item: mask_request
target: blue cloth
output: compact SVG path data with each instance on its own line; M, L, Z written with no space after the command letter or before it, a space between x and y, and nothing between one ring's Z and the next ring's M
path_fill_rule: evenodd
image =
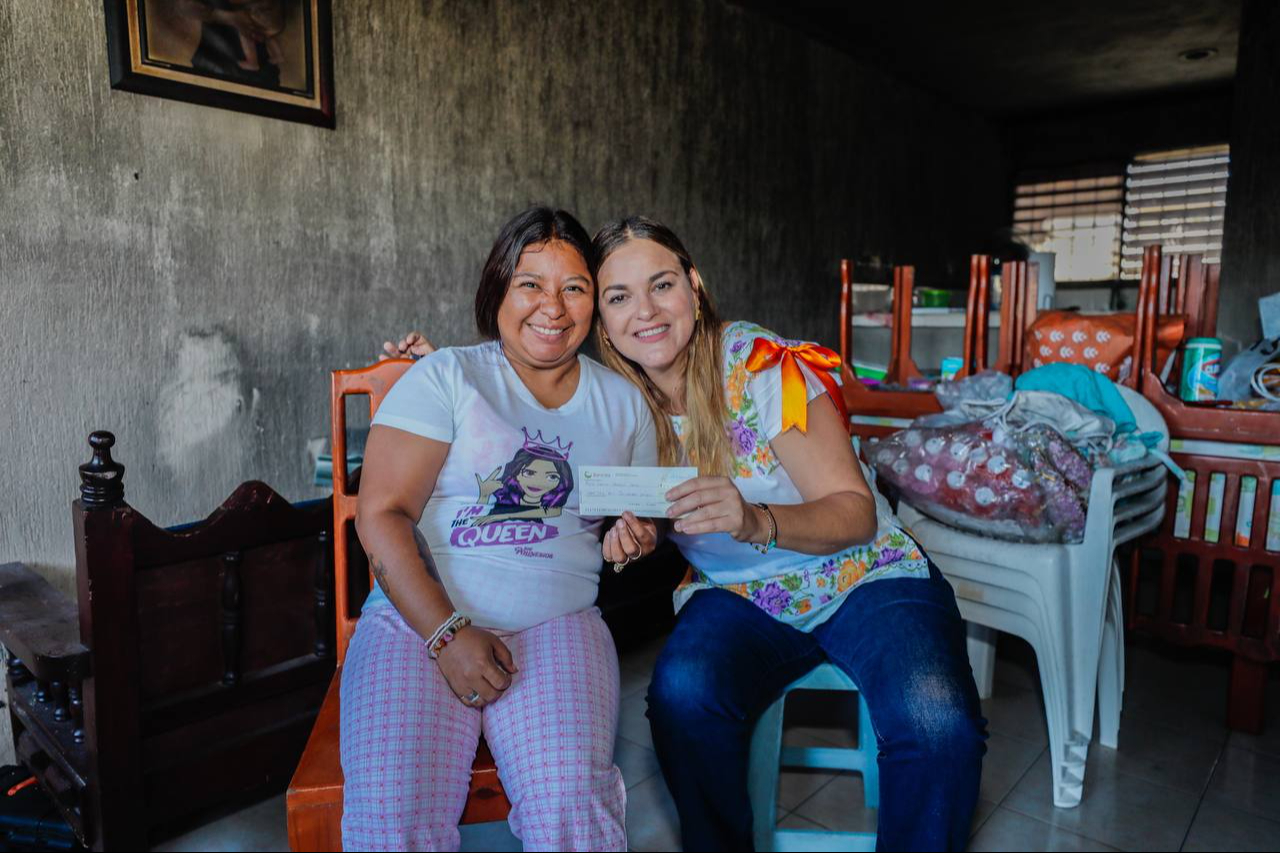
M881 850L964 850L978 797L986 730L966 650L965 630L950 586L930 561L928 579L887 579L855 587L832 617L807 633L779 621L745 598L719 588L697 591L679 614L677 625L657 662L648 695L650 722L659 762L679 813L684 850L753 850L751 810L747 782L750 736L757 718L791 682L828 660L848 674L864 693L879 743L880 799L877 848Z
M1132 432L1138 427L1131 410L1113 383L1108 377L1082 365L1063 363L1054 363L1037 368L1022 374L1015 380L1015 390L1031 390L1053 392L1067 397L1096 413L1107 416L1116 423L1117 435Z

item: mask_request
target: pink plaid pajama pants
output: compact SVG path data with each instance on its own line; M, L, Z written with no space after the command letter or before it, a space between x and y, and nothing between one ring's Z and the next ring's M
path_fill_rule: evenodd
M496 632L512 652L518 670L509 689L491 705L478 710L464 705L453 693L419 637L393 607L385 605L361 616L346 656L341 683L341 761L345 777L342 835L345 850L457 850L460 844L458 824L469 789L470 771L482 732L494 756L501 781L512 805L508 824L527 850L625 850L625 787L613 757L619 705L619 671L614 643L597 609L565 615L517 633Z

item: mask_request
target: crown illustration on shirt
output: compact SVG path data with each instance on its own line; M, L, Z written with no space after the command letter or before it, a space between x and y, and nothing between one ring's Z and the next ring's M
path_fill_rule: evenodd
M535 436L531 437L526 427L521 427L524 438L523 449L538 457L563 461L567 461L573 442L564 445L558 436L552 442L545 439L540 429Z

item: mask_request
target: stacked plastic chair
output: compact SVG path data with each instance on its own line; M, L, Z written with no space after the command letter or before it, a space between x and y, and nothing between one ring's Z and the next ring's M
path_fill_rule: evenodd
M1113 749L1117 744L1124 677L1121 581L1114 557L1117 547L1157 528L1165 512L1168 472L1159 459L1151 456L1118 468L1099 468L1093 476L1083 541L1077 544L1027 544L1001 541L961 531L926 517L904 503L898 515L954 586L961 615L970 626L970 655L981 695L989 696L993 677L995 630L1023 637L1035 651L1044 697L1050 748L1054 805L1065 808L1078 806L1082 795L1087 754L1093 735L1095 702L1100 720L1099 742ZM1121 393L1133 411L1140 431L1163 433L1163 448L1168 449L1167 431L1158 412L1134 391L1121 387Z

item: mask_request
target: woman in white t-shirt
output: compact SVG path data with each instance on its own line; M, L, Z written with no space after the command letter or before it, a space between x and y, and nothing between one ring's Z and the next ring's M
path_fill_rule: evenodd
M577 352L591 327L596 299L586 232L568 213L535 207L505 225L486 263L476 299L476 320L486 344L439 350L411 367L386 396L373 420L364 461L357 524L377 585L368 598L347 654L341 686L341 756L345 776L343 830L344 849L456 849L472 763L483 732L512 806L508 822L527 850L625 850L625 789L612 757L617 723L619 684L616 650L595 604L601 562L601 519L580 515L575 470L580 465L653 465L657 458L652 418L643 397L631 383ZM608 532L606 543L624 542L635 553L653 548L653 527L628 516L628 533Z
M693 581L676 593L677 625L656 664L647 699L655 749L678 810L685 850L752 849L752 816L747 787L748 746L755 719L792 682L826 660L849 674L866 698L881 751L877 847L886 850L964 849L977 798L986 734L965 646L965 632L950 586L867 483L849 442L836 353L810 343L788 340L749 322L721 323L687 250L670 228L635 216L605 225L593 239L600 310L596 336L604 362L642 390L655 419L661 463L697 465L702 475L668 492L675 542L694 569Z

